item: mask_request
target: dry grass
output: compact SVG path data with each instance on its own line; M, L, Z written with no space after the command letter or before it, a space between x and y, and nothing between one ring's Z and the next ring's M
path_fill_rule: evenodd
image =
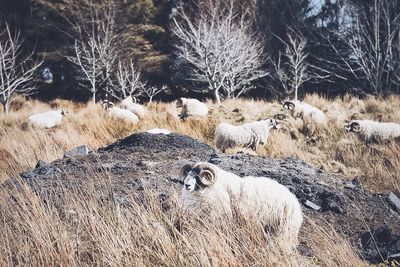
M192 119L182 122L177 118L177 111L173 103L154 103L149 106L150 112L148 117L135 126L111 119L103 113L98 105L87 105L58 100L47 103L19 99L13 104L14 109L8 117L0 113L0 180L16 175L25 169L32 168L38 160L51 161L62 156L65 151L82 144L86 144L93 149L109 144L130 134L154 128L166 128L176 132L188 135L212 145L215 127L221 120L237 124L278 115L283 121L283 130L271 134L268 146L258 148L257 154L274 158L297 157L316 167L351 178L358 177L370 189L374 191L400 190L400 144L395 141L365 144L352 134L345 135L343 128L346 119L349 120L352 116L376 120L400 122L400 98L395 96L382 100L371 98L360 100L350 96L329 100L310 94L305 101L326 111L331 120L326 128L317 128L298 119L294 119L282 109L280 104L251 100L229 100L220 105L209 103L210 111L207 119ZM61 126L45 131L26 127L26 119L30 114L48 109L61 107L71 111Z
M24 184L0 193L0 219L2 230L0 234L0 265L9 266L147 266L365 266L346 242L327 226L319 226L308 219L303 228L302 239L306 241L317 256L310 258L296 253L287 253L283 246L274 245L273 240L267 240L256 221L239 215L229 218L218 218L211 221L205 217L191 217L182 211L175 195L170 199L168 211L163 211L154 193L150 190L145 192L145 201L136 199L134 191L130 193L129 206L121 212L112 198L100 197L94 188L104 185L104 192L112 193L112 188L107 182L108 178L106 174L100 175L94 174L81 186L73 186L73 191L60 188L55 190L61 197L55 203L48 199L44 202L28 188Z
M317 257L312 260L298 254L287 255L277 246L271 247L251 220L225 219L209 223L201 219L189 217L181 211L176 201L172 199L172 209L165 213L154 199L152 191L148 192L149 205L145 207L132 197L130 207L120 213L112 200L106 203L95 194L93 184L105 182L107 177L94 176L86 185L63 193L68 205L46 202L40 199L28 188L21 186L0 194L0 265L69 266L95 265L120 266L305 266L309 265L336 266L365 266L347 242L333 231L329 225L317 225L309 218L304 225L301 239L311 247ZM393 97L383 100L372 98L361 101L350 96L329 100L311 94L304 100L327 111L330 121L328 128L318 128L294 119L283 111L280 104L251 100L227 101L220 105L209 103L210 112L207 118L180 121L173 103L154 103L149 106L150 113L147 118L135 126L111 119L102 112L99 106L80 104L59 100L48 103L21 99L17 99L9 116L0 115L0 181L33 167L39 159L49 162L61 157L65 151L82 144L87 144L92 150L134 133L154 128L165 128L188 135L212 145L215 126L222 120L237 124L277 115L283 120L284 129L272 133L267 146L258 148L257 154L275 158L295 156L317 167L352 178L358 176L369 189L379 191L400 190L400 145L394 141L366 144L351 134L347 136L343 130L344 120L350 119L352 115L376 120L400 122L400 97ZM51 108L64 108L71 112L61 125L52 129L40 130L27 127L26 119L30 114Z

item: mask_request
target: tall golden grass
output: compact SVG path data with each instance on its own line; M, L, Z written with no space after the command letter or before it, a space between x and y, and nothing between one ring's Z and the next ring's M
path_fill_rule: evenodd
M173 103L153 103L148 106L149 115L137 125L133 126L110 118L101 110L100 105L74 103L69 101L57 100L47 103L19 98L13 103L10 115L0 114L0 181L10 176L16 176L22 171L33 167L38 160L51 161L61 157L65 151L82 144L86 144L92 149L107 145L130 134L154 128L166 128L179 133L187 135L212 145L215 128L219 122L225 121L237 124L278 115L283 119L283 130L272 132L267 145L258 149L259 155L277 158L295 156L316 167L351 178L358 177L368 189L375 191L400 190L400 144L394 140L377 143L366 143L360 140L353 134L346 134L343 127L345 122L353 117L386 121L400 122L400 97L393 96L386 99L369 98L362 100L349 96L329 100L316 95L307 95L305 101L320 108L326 112L330 119L327 128L321 128L294 118L284 111L279 103L254 100L228 100L220 105L209 102L210 112L207 118L197 119L190 119L184 122L180 121L177 116L177 111ZM30 114L56 108L62 108L71 111L61 125L52 129L42 130L27 127L26 120Z
M94 174L79 185L65 190L61 185L55 191L67 201L46 199L41 199L25 186L20 184L0 194L0 218L2 230L0 234L0 265L5 266L189 266L362 266L366 265L353 250L347 241L338 235L329 226L319 225L306 218L300 239L307 243L315 256L303 256L296 252L287 253L283 245L276 245L263 234L255 220L241 216L239 210L236 216L219 218L210 220L206 217L190 216L181 209L177 196L173 196L169 201L170 208L166 213L150 188L144 192L144 200L138 201L133 191L128 196L129 206L120 211L113 198L100 197L95 189L104 186L104 192L114 193L106 174Z
M207 219L189 216L180 209L177 195L171 199L171 209L165 213L150 188L146 194L148 205L139 204L132 191L129 207L120 212L114 201L101 199L94 188L103 183L108 192L113 193L108 174L94 174L83 181L84 185L69 189L57 188L68 201L54 203L50 200L42 200L29 188L22 184L14 188L2 189L0 196L0 265L65 266L238 266L366 266L347 241L334 231L329 225L316 224L312 219L306 218L300 239L310 247L315 256L311 258L296 253L288 254L279 246L271 246L253 220L239 216L214 220L211 224ZM346 135L343 130L344 121L353 115L378 120L400 122L400 97L393 97L383 100L369 98L362 101L349 96L330 100L314 95L310 95L304 100L325 110L331 119L327 128L319 128L292 118L283 111L280 104L256 100L230 100L219 105L209 102L210 112L207 118L179 121L174 103L154 103L147 106L150 111L148 117L135 126L111 119L101 110L99 105L80 104L62 100L57 100L47 103L19 98L14 102L9 116L0 115L0 181L12 176L17 177L19 172L33 167L39 159L49 162L62 156L65 151L84 143L92 149L104 146L133 133L155 128L166 128L176 132L188 135L212 145L215 127L221 120L237 124L280 114L284 126L282 131L272 132L267 145L256 150L259 155L275 158L293 156L298 157L318 168L343 175L350 178L358 176L369 189L380 191L399 189L400 165L399 144L394 141L366 144L353 135ZM71 111L61 125L52 129L40 130L26 126L26 119L30 114L56 108L62 108Z

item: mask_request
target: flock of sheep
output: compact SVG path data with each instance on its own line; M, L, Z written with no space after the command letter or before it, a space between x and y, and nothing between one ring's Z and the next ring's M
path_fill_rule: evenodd
M241 177L223 170L213 164L205 162L185 164L181 170L181 179L185 182L182 191L182 202L189 212L197 212L208 210L209 214L216 212L222 212L228 214L232 214L231 200L236 200L241 210L257 217L264 226L280 240L284 242L292 249L296 248L298 234L303 220L301 206L296 196L285 187L277 182L266 177ZM259 144L267 144L270 129L278 129L281 125L273 118L238 125L234 125L224 122L218 125L215 132L215 146L224 153L228 148L241 147L250 148L255 151ZM393 138L400 137L400 124L388 122L378 122L367 120L353 120L345 126L346 132L358 133L363 140L368 140L374 138L383 140ZM103 101L102 105L109 115L115 118L123 119L135 124L146 116L147 111L145 107L137 103L135 98L129 97L121 102L119 107L108 101ZM283 108L291 112L292 116L320 126L328 126L329 122L325 113L312 105L296 100L282 102ZM204 117L208 115L207 105L195 99L181 98L176 102L176 107L181 109L179 117L183 120L192 116ZM62 117L67 113L62 110L56 110L30 116L27 124L40 128L50 128L61 123ZM162 129L153 129L147 132L158 134L169 134L170 130Z

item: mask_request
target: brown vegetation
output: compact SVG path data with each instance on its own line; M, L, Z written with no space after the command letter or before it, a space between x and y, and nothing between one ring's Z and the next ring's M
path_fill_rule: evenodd
M110 181L106 173L101 174L93 173L83 186L65 190L63 197L69 201L59 211L57 205L39 198L26 186L4 190L0 196L0 219L2 227L0 234L0 265L35 265L39 266L62 265L74 266L91 265L136 266L341 266L366 266L348 242L335 232L329 224L318 225L307 217L303 226L301 235L315 254L312 258L297 253L288 255L278 246L273 246L261 233L252 219L239 216L218 220L211 223L204 218L193 218L182 212L176 197L172 199L171 209L165 214L149 188L146 207L132 195L131 206L121 212L113 201L105 200L93 192L96 185ZM400 191L400 165L399 144L394 141L366 144L351 134L346 136L343 129L344 121L357 112L366 118L400 122L400 97L393 97L383 100L372 98L362 101L348 96L331 100L311 95L304 100L325 110L331 106L329 128L316 128L293 118L282 109L280 104L254 100L230 100L219 105L209 102L210 112L207 118L193 118L183 122L178 119L174 103L153 103L149 105L150 114L135 127L107 117L98 104L81 104L60 100L44 103L32 100L18 99L14 102L9 116L0 115L0 168L1 180L34 166L37 160L51 161L62 156L64 151L85 143L92 149L104 146L133 133L155 128L165 128L194 137L212 145L215 126L221 121L240 123L273 116L280 117L284 126L282 130L272 133L267 146L258 148L257 154L277 158L292 156L298 157L315 166L351 178L358 176L368 188L379 191L394 190ZM70 111L60 127L40 131L26 126L26 117L33 113L61 107ZM110 183L109 195L113 191Z
M346 134L343 129L344 123L353 116L382 121L400 122L400 98L394 96L383 100L369 98L362 101L350 96L328 100L315 95L308 95L305 101L324 110L330 118L327 128L317 128L311 124L293 118L276 102L272 103L255 100L229 100L219 105L209 102L210 112L206 119L194 118L183 122L178 119L174 103L153 103L148 106L150 112L148 117L135 126L116 121L106 116L99 105L88 105L59 100L44 103L32 100L17 99L12 106L12 112L8 117L0 114L0 179L4 179L8 176L17 176L21 171L33 167L38 160L51 161L61 157L65 151L82 144L86 144L92 149L104 146L130 134L154 128L166 128L176 132L188 135L212 145L215 127L220 121L227 121L236 124L274 116L282 120L283 129L272 133L267 146L258 148L257 154L274 158L295 156L316 167L351 178L358 177L370 189L375 191L400 190L400 144L394 140L377 143L365 143L352 134ZM26 127L26 118L33 113L56 108L63 108L70 111L61 126L46 130L40 130Z

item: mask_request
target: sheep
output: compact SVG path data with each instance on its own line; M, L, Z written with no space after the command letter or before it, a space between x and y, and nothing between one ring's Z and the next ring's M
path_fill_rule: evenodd
M162 134L167 135L171 134L171 131L167 129L153 128L155 129L151 129L147 131L147 133L156 134Z
M326 125L327 121L327 119L324 113L324 112L317 108L306 103L298 101L299 100L295 100L291 101L285 101L283 104L283 108L291 111L293 116L302 118L304 120L309 120L314 122L320 125Z
M27 122L28 120L28 125L38 128L42 129L47 128L51 128L57 125L61 124L63 117L69 112L62 110L56 110L52 111L49 111L32 115L28 117Z
M205 211L209 214L216 214L213 212L222 212L225 214L232 215L232 210L231 203L235 202L245 215L256 215L265 230L266 228L276 235L277 240L281 240L288 244L291 249L296 247L298 234L303 221L303 216L301 206L296 196L292 193L283 185L273 180L266 177L260 177L246 176L242 178L232 173L225 171L210 163L203 162L185 164L181 169L180 175L184 182L181 195L183 207L190 213L197 213Z
M354 132L360 135L362 139L367 140L376 139L381 140L385 140L391 138L395 138L400 137L400 124L397 123L379 122L368 120L353 120L345 126L345 130L347 133Z
M207 115L208 113L208 108L206 104L201 102L200 101L196 99L185 98L181 97L176 103L176 107L178 108L182 108L181 112L179 116L184 121L187 117L192 116L197 116L202 117Z
M215 134L215 144L218 149L220 149L224 154L227 148L240 147L250 147L254 152L259 144L266 144L268 139L270 128L279 129L279 123L274 119L267 119L235 126L225 122L219 124L216 129Z
M131 96L130 96L126 98L122 100L122 101L120 104L121 108L128 110L135 114L140 118L144 118L147 112L146 108L144 106L137 103L137 99L135 97Z
M113 103L106 100L104 100L102 105L103 109L107 111L110 116L117 119L121 119L127 121L128 121L133 124L137 124L139 121L139 117L130 111L116 107L115 108Z

